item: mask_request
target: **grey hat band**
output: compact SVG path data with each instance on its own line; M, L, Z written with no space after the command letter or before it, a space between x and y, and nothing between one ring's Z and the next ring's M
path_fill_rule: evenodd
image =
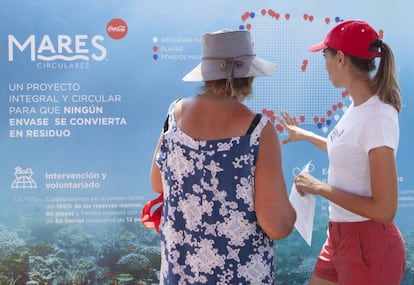
M202 60L218 60L222 61L219 66L221 71L226 72L227 75L226 80L226 90L230 87L232 91L233 90L234 74L234 68L239 68L245 63L241 60L237 60L240 58L245 57L254 57L257 55L253 55L247 54L246 55L242 55L233 57L216 57L208 56L202 57Z

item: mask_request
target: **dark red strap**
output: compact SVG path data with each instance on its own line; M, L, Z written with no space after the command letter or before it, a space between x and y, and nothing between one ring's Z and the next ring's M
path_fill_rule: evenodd
M145 227L149 229L155 229L159 234L160 232L159 227L161 219L162 212L163 194L161 193L158 197L154 199L149 201L143 206L141 220L144 226ZM152 207L160 203L161 203L152 213L151 212Z

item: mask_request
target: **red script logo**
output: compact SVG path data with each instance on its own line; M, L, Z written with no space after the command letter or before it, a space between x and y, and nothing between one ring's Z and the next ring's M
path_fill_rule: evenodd
M113 39L117 40L121 39L126 36L128 29L126 22L121 19L117 18L113 18L115 19L110 20L106 28L107 34Z

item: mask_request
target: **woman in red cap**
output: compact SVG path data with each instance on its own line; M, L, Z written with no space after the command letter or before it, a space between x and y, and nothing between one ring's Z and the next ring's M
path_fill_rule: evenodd
M296 119L284 111L278 119L288 132L288 137L281 144L301 140L309 141L327 153L329 158L328 183L319 180L307 173L295 177L295 185L300 194L316 194L330 200L328 236L318 258L309 285L397 285L401 282L405 266L405 250L403 238L394 221L398 203L398 183L395 159L399 140L399 128L398 115L402 106L393 53L388 45L382 41L377 33L368 23L358 20L340 22L329 32L323 42L310 47L310 51L322 51L326 60L326 68L332 84L338 88L346 88L352 98L352 102L338 123L326 138L299 127ZM374 76L370 74L376 69L375 60L378 56L380 58L378 70Z

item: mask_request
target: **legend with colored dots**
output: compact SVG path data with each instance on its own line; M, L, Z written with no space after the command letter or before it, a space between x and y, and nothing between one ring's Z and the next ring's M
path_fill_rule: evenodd
M192 46L195 44L199 45L201 40L197 37L176 37L172 36L162 37L158 37L154 36L152 39L153 46L152 47L153 56L152 57L154 61L172 61L195 60L200 60L201 58L200 54L195 54L192 50Z

